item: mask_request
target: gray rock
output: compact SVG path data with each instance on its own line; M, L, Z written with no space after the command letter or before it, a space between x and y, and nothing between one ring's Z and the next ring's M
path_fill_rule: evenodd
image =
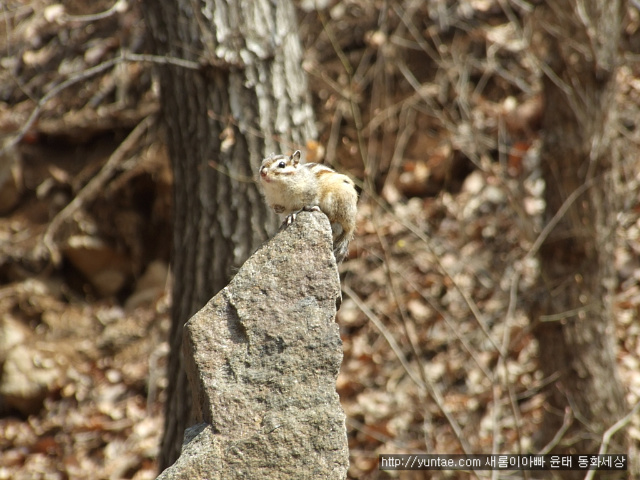
M320 212L302 212L293 224L283 229L249 258L228 286L185 324L184 354L187 372L193 393L197 420L201 423L187 431L181 457L158 478L230 479L243 478L280 479L286 478L333 479L346 478L349 460L344 413L334 386L342 359L342 345L335 320L336 304L340 297L339 277L332 251L332 237L328 219Z

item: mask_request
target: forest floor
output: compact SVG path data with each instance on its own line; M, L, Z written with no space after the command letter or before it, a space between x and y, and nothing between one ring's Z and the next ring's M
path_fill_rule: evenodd
M531 251L543 228L544 188L538 165L539 125L543 107L538 70L526 41L528 11L497 0L458 2L399 2L379 11L374 1L336 1L324 12L306 11L299 1L300 30L318 123L319 141L313 152L361 182L357 233L348 260L341 266L344 300L337 317L344 344L344 362L336 384L347 416L351 457L350 478L466 478L468 473L394 474L377 470L379 453L462 453L464 442L476 453L529 451L546 405L541 389L550 379L542 377L528 312L537 293L538 265ZM162 127L158 123L159 100L152 66L130 57L150 51L139 6L122 1L66 2L9 0L0 10L0 108L0 326L0 479L154 479L163 423L170 305L171 173ZM640 132L640 65L637 51L640 16L631 5L627 13L618 88L611 212L615 278L612 291L619 372L629 410L640 401ZM633 443L640 444L640 415L624 426ZM107 12L100 18L86 17L96 12Z

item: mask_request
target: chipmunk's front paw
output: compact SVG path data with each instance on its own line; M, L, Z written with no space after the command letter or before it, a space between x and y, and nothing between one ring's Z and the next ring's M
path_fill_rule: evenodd
M298 214L303 211L306 211L311 212L316 211L320 212L321 210L319 206L315 205L313 206L306 206L301 209L297 211L292 213L286 217L283 223L283 226L292 224L296 219Z
M295 220L297 216L297 214L301 211L297 211L292 213L286 217L283 223L283 227L286 226L291 225Z

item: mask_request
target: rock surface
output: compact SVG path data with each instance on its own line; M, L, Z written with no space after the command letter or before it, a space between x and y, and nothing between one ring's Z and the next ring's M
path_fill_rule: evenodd
M334 385L342 359L342 344L335 319L336 305L340 298L339 276L333 255L330 224L324 214L302 212L293 224L281 230L246 262L228 286L187 322L184 343L185 362L193 394L197 419L201 423L186 431L182 454L175 464L163 472L159 478L220 479L245 478L277 479L288 478L338 479L346 477L349 460L344 414Z

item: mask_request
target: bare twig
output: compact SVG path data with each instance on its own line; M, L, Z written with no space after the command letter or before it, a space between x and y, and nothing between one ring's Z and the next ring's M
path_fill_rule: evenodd
M93 14L83 15L70 15L65 13L60 17L60 21L65 22L69 21L72 22L92 22L108 18L118 13L123 13L128 9L128 5L126 0L117 0L114 5L105 11Z
M86 80L113 67L118 64L125 61L146 62L150 62L162 64L170 64L190 69L200 69L199 63L182 59L152 55L142 55L123 52L121 56L110 59L104 62L74 75L57 85L47 92L37 103L27 120L12 138L0 150L0 155L20 142L28 132L34 125L46 103L64 90L78 83Z
M388 444L392 444L399 448L403 453L422 454L428 453L423 450L412 447L410 443L404 442L398 439L385 434L368 426L367 425L352 418L346 418L346 424L356 430L382 443ZM352 450L349 454L353 455Z
M394 214L394 213L384 200L369 189L367 191L371 199L386 212L392 214L398 221L402 225L417 238L423 242L426 248L432 255L436 264L439 268L451 281L454 287L462 297L471 312L474 319L479 326L481 330L498 354L503 356L503 352L491 335L488 329L483 315L475 302L459 284L450 272L448 268L443 265L439 257L433 249L426 233L416 225L405 219ZM361 187L366 188L363 183L355 180L356 184Z
M342 63L343 68L349 79L348 95L345 96L349 101L355 126L359 149L366 173L368 166L366 151L364 147L363 124L361 111L358 103L354 98L354 69L346 55L339 44L336 38L329 22L326 21L326 16L319 10L319 18L336 54Z
M415 384L423 391L429 393L436 404L447 420L465 453L470 454L472 450L463 435L460 427L449 411L445 404L442 394L438 388L431 383L427 384L414 372L392 334L380 320L367 306L357 294L348 285L343 285L343 290L356 304L360 309L382 334L399 360L404 369Z
M403 277L404 279L413 290L416 293L422 297L441 317L449 329L459 342L483 374L492 382L494 381L494 376L485 366L467 340L461 335L457 324L451 317L446 310L442 308L432 299L425 295L423 289L420 287L408 277ZM402 273L394 269L394 274L398 275L402 275Z
M640 410L640 401L632 409L629 413L615 423L605 431L601 445L598 454L602 455L606 454L611 439L618 431L624 427L637 415ZM585 476L585 480L592 480L597 470L593 469L588 471L587 475Z
M415 122L416 110L404 104L399 116L403 127L399 129L399 133L397 137L393 155L389 166L389 170L383 186L381 190L384 192L387 185L394 185L399 175L401 166L408 143L416 129Z
M565 434L570 427L573 422L573 410L570 408L566 408L563 421L563 425L561 427L556 433L552 439L537 453L543 455L549 452L558 444Z
M530 249L525 256L523 261L536 255L539 249L552 231L563 217L571 206L581 194L593 185L593 179L590 179L574 190L567 198L552 218L543 229Z
M520 272L516 272L512 281L510 292L510 299L507 312L505 330L506 330L503 342L503 347L506 351L511 340L511 330L509 327L509 322L515 315L515 310L517 302L517 295L520 277ZM522 444L523 435L521 427L522 420L520 411L516 399L516 395L511 382L507 382L506 386L508 393L509 401L514 419L514 424L517 436L517 452L522 453ZM527 470L522 470L525 479L529 479L529 474Z
M222 165L212 160L209 162L209 166L218 172L238 182L243 183L255 183L256 180L251 176L248 176L232 172L230 168L227 166Z
M60 252L54 242L54 238L61 225L89 200L95 197L102 187L111 177L120 163L124 160L125 156L135 145L143 134L148 130L155 120L155 116L148 116L140 122L112 154L106 163L98 173L97 175L92 178L66 207L57 214L49 224L42 238L42 244L49 253L51 261L55 265L59 265L61 260Z
M340 139L340 128L343 118L343 111L342 102L339 102L332 116L330 132L328 141L326 143L326 160L329 164L333 164L336 160L337 147Z
M497 366L497 372L501 369L505 372L504 378L502 380L508 396L508 402L512 411L517 438L516 445L518 454L522 453L521 448L522 435L521 428L521 419L509 373L506 357L499 356ZM502 350L507 354L511 337L511 330L510 323L514 316L517 302L517 295L520 276L520 272L516 271L511 282L509 303L505 320L504 330L502 344ZM496 382L500 380L500 375L495 375L492 392L494 399L494 423L495 429L493 438L492 453L498 453L498 444L500 431L499 426L499 421L501 405L498 401L499 397L499 393ZM528 470L521 470L524 479L528 479L529 475ZM498 475L493 471L491 477L497 479Z
M391 348L398 358L401 364L409 376L419 388L424 388L425 386L423 382L410 366L404 354L391 333L375 314L374 314L362 300L347 284L343 285L343 290L356 304L360 309L382 334L384 336Z

